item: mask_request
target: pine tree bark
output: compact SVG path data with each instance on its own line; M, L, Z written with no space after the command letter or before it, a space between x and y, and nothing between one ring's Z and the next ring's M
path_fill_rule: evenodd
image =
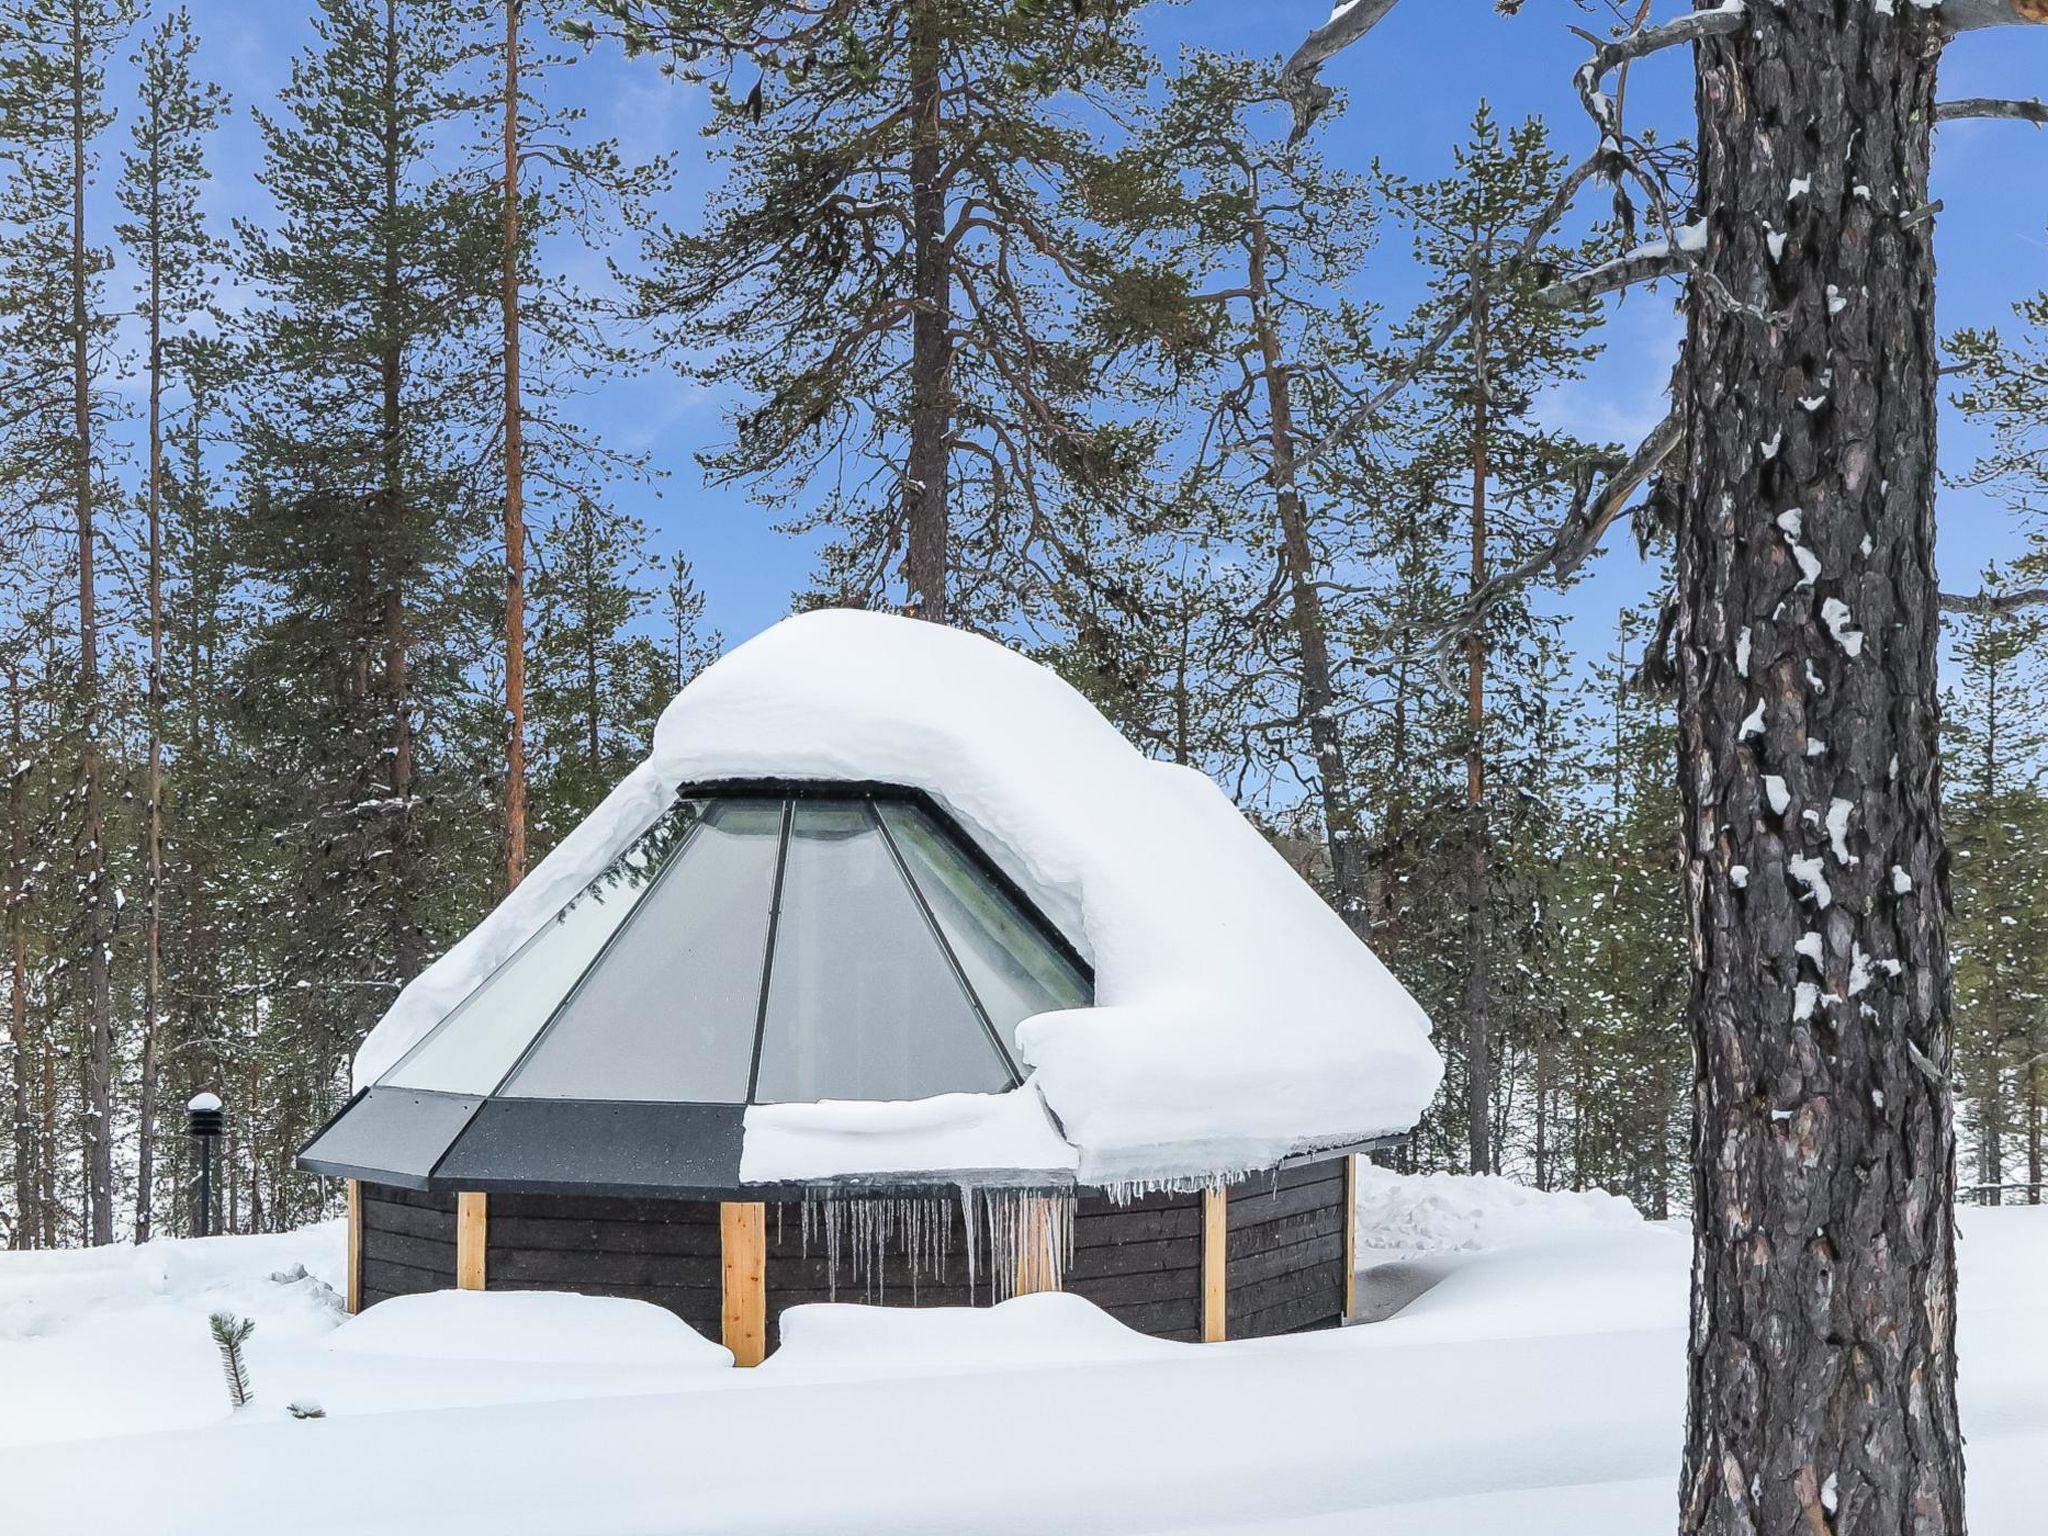
M951 373L952 281L945 232L946 193L942 153L942 56L940 26L931 0L912 0L909 47L911 142L909 171L912 203L913 300L908 449L905 484L907 609L913 616L940 624L950 622L950 466L953 413Z
M1467 839L1466 942L1464 998L1469 1169L1474 1174L1490 1173L1493 1166L1491 1126L1492 1048L1490 1008L1490 836L1486 799L1485 725L1488 648L1483 625L1475 624L1467 638L1466 761L1467 785ZM1476 251L1469 341L1474 359L1470 523L1470 591L1478 594L1488 579L1488 526L1490 401L1487 359L1490 315L1487 290Z
M68 275L73 386L72 485L76 534L78 645L77 709L82 743L81 782L83 818L79 878L86 923L86 1192L90 1242L97 1246L113 1242L111 942L113 907L105 879L103 776L95 567L94 467L88 259L85 204L90 136L86 77L89 46L81 7L72 6L69 45L70 188L72 196Z
M160 1051L162 876L162 740L163 670L161 489L163 461L162 408L164 357L161 316L162 288L160 211L152 205L146 237L149 258L148 371L146 520L149 653L147 684L148 745L145 836L148 889L142 1049L139 1090L135 1242L148 1243L154 1231L155 1142ZM152 165L151 188L162 186L162 166Z
M12 1092L13 1167L16 1219L11 1245L17 1248L33 1247L44 1226L36 1156L37 1140L30 1084L33 1057L28 995L28 938L25 889L28 867L26 784L21 684L18 667L8 666L9 733L8 759L9 861L6 901L9 961L9 1036L13 1049Z
M1369 938L1373 911L1368 892L1368 864L1337 707L1338 698L1313 545L1296 463L1294 414L1290 369L1284 354L1270 288L1271 255L1265 221L1256 218L1252 224L1247 281L1267 403L1270 478L1300 672L1298 698L1315 764L1338 915L1362 938ZM1260 185L1255 174L1248 188L1255 205L1260 199Z
M505 509L506 601L505 605L506 771L504 819L507 890L515 888L524 877L527 858L525 727L525 535L523 512L523 413L521 395L520 295L518 265L520 237L519 164L520 0L505 0L501 297L504 356Z
M1950 975L1938 765L1934 537L1936 360L1928 176L1938 25L1918 6L1757 6L1741 30L1698 47L1699 205L1708 219L1707 280L1690 284L1684 380L1689 438L1679 542L1676 628L1696 1075L1694 1300L1682 1525L1688 1533L1960 1536L1965 1527L1955 1389Z

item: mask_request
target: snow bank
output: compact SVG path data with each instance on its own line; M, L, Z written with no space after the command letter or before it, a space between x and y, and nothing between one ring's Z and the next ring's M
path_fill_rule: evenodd
M760 1369L780 1376L845 1372L865 1375L989 1370L1172 1357L1191 1346L1153 1338L1130 1329L1087 1300L1060 1292L1015 1297L992 1307L911 1308L822 1303L798 1305L781 1314L781 1345Z
M1555 1241L1564 1236L1601 1231L1629 1231L1643 1227L1643 1218L1627 1200L1600 1190L1580 1192L1540 1191L1504 1178L1444 1174L1402 1175L1361 1161L1358 1171L1358 1227L1360 1247L1373 1255L1409 1257L1502 1250Z
M901 618L840 610L792 617L727 655L686 688L661 718L652 755L481 925L405 991L356 1057L356 1084L373 1082L484 976L650 824L684 783L750 777L889 782L928 791L1091 957L1096 972L1096 1007L1033 1017L1018 1034L1033 1079L1089 1182L1191 1181L1272 1163L1296 1148L1336 1145L1407 1130L1432 1098L1442 1073L1422 1010L1212 783L1196 772L1147 760L1075 691L1046 669L986 639ZM774 1115L777 1165L789 1177L831 1178L843 1139L824 1130L834 1112L819 1107L818 1165L796 1168L786 1161L802 1112ZM944 1172L955 1153L937 1142L917 1166Z
M333 1351L434 1360L486 1360L554 1364L649 1366L694 1369L730 1369L734 1360L729 1350L710 1341L670 1312L643 1301L544 1291L441 1291L388 1299L346 1322L329 1336L325 1346Z

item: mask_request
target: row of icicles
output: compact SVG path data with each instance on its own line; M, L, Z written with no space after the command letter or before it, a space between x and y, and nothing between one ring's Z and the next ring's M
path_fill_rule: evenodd
M801 1250L808 1257L814 1243L822 1244L827 1263L828 1296L837 1301L843 1265L864 1301L885 1301L891 1253L906 1260L913 1302L921 1280L944 1277L951 1262L956 1234L965 1232L964 1253L970 1294L985 1282L991 1303L1029 1292L1059 1289L1073 1246L1075 1200L1071 1192L1052 1193L962 1186L956 1196L935 1194L880 1197L809 1195L802 1202Z

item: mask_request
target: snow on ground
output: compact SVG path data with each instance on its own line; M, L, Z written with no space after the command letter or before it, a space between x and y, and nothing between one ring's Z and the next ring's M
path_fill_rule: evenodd
M1631 1536L1672 1527L1682 1408L1688 1240L1598 1197L1534 1197L1491 1180L1370 1178L1362 1198L1384 1247L1365 1261L1429 1269L1402 1312L1377 1325L1279 1340L1193 1347L1132 1338L1073 1298L1028 1298L973 1317L822 1307L792 1313L785 1350L759 1371L729 1370L649 1308L560 1297L442 1296L338 1325L328 1291L341 1259L339 1230L59 1255L0 1255L0 1528L9 1533L430 1533L929 1532L1172 1532L1179 1536L1444 1536L1478 1529L1536 1536ZM2048 1431L2048 1209L1966 1210L1961 1253L1963 1397L1976 1536L2032 1536ZM230 1415L204 1320L222 1307L253 1317L254 1408ZM298 1422L282 1406L312 1396L327 1416Z

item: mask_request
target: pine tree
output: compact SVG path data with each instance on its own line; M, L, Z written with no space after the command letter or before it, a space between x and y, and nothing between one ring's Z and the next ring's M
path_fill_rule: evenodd
M145 369L148 389L144 506L147 532L146 596L148 651L146 835L147 903L137 1140L135 1241L146 1242L153 1233L154 1163L162 1016L163 882L164 612L165 396L191 369L194 339L189 328L208 303L225 248L206 231L198 201L207 179L203 147L226 105L220 88L194 79L192 67L196 46L188 14L180 8L161 21L133 59L140 77L140 98L117 195L128 220L118 232L143 275L141 313L148 329Z
M1087 502L1127 483L1143 450L1131 430L1089 420L1102 360L1075 344L1072 307L1113 279L1116 254L1088 233L1079 208L1103 163L1085 123L1086 109L1143 81L1130 0L1076 7L998 0L824 8L756 0L601 0L631 52L660 52L667 71L713 82L712 135L729 169L703 232L668 232L654 245L642 302L703 378L734 386L747 398L730 445L705 460L716 480L751 484L771 506L807 498L792 526L833 532L816 579L820 598L859 605L889 600L930 621L988 625L1011 616L1069 555L1067 530Z
M705 629L706 597L696 582L692 564L680 550L671 555L663 591L663 618L671 665L670 685L677 693L722 653L724 639L717 629Z
M1976 1179L1991 1203L2000 1203L2007 1179L2006 1142L2017 1130L2027 1150L2028 1180L2039 1197L2042 1013L2048 1002L2048 967L2036 939L2048 917L2048 878L2041 873L2041 850L2048 845L2048 800L2042 780L2048 769L2048 687L2042 671L2042 625L2024 613L1964 615L1955 628L1956 682L1947 690L1944 714L1945 800L1956 916L1952 943L1956 967L1957 1075L1975 1145ZM1984 591L1997 595L2008 585L1996 568L1985 572Z
M653 596L646 584L654 569L642 523L585 498L551 528L545 545L546 563L534 586L538 623L532 693L539 842L549 844L589 814L609 790L649 750L654 722L673 693L672 679L685 661L694 661L699 647L692 633L677 635L681 653L644 631Z
M245 499L234 532L236 558L263 597L263 617L237 659L243 691L237 730L267 771L252 788L276 848L264 878L267 923L288 935L261 1007L239 1027L294 1031L311 1042L309 1072L324 1085L371 1021L475 911L477 881L491 881L472 764L446 733L469 703L469 618L494 606L472 589L473 560L486 547L494 499L488 445L500 422L493 350L500 208L492 179L446 159L446 145L476 131L477 80L488 46L476 7L437 0L323 0L311 49L296 60L275 111L258 114L266 150L260 180L280 210L275 229L242 228L247 278L258 297L242 343L248 381L237 404Z
M113 1241L115 1020L112 976L117 896L108 874L106 731L102 682L102 618L97 567L104 535L101 515L113 497L100 434L111 408L100 369L113 324L101 281L110 259L89 228L86 190L96 168L96 139L112 118L105 97L105 62L134 18L131 0L64 0L60 5L11 4L0 10L0 143L15 166L4 208L9 321L7 367L18 375L0 382L10 404L19 472L47 477L37 496L53 514L61 505L72 527L76 641L68 709L78 754L75 798L76 944L84 977L77 983L85 1044L83 1064L85 1177L90 1240L99 1245Z
M1523 234L1554 198L1567 166L1537 119L1504 131L1482 103L1451 175L1421 183L1375 168L1377 190L1412 233L1414 255L1428 275L1429 297L1396 336L1414 342L1456 311L1469 317L1421 380L1416 430L1431 441L1424 457L1447 471L1439 490L1446 522L1463 522L1467 599L1478 602L1496 569L1519 563L1550 528L1578 473L1599 451L1548 429L1532 413L1540 390L1576 376L1598 350L1587 338L1598 318L1584 306L1561 308L1539 302L1536 272L1520 254ZM1465 638L1464 988L1459 1007L1469 1168L1492 1172L1497 1162L1490 1133L1497 1039L1494 1006L1501 978L1494 956L1498 825L1518 786L1496 784L1489 759L1498 715L1542 694L1529 675L1535 651L1534 619L1525 601L1515 596L1493 607ZM1538 247L1544 257L1563 264L1583 264L1596 245Z

